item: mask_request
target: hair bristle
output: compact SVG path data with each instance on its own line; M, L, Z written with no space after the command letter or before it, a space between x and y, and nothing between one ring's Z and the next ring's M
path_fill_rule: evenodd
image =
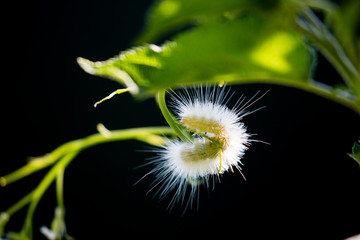
M151 186L150 192L156 188L155 196L162 200L171 193L175 194L171 198L169 205L169 210L177 203L185 204L185 208L192 207L195 198L199 203L199 187L202 185L210 189L210 183L215 184L222 174L229 171L233 173L235 168L245 177L242 173L242 165L241 160L246 150L253 140L249 139L252 135L247 133L245 125L240 120L245 116L258 110L250 111L246 111L250 106L261 98L263 95L257 98L259 92L247 101L245 97L241 96L233 108L228 108L226 105L233 95L228 88L224 87L206 85L185 89L181 92L170 91L171 100L170 104L177 118L186 130L193 134L194 138L193 143L187 143L177 139L168 139L166 145L158 149L157 157L151 160L155 167L150 173L155 175L155 180Z

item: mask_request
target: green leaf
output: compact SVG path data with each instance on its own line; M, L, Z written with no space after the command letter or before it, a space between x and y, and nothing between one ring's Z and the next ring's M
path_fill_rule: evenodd
M269 20L269 19L251 15L253 16L245 16L240 19L229 22L218 22L201 25L194 30L182 34L175 38L176 46L172 50L169 55L164 57L162 69L151 72L152 83L163 88L185 85L189 85L201 82L230 82L239 83L254 80L266 82L268 79L283 81L295 81L308 82L310 73L311 65L310 52L298 34L284 27L275 19Z
M269 11L278 5L279 0L223 0L219 1L199 0L164 0L156 2L152 8L151 8L147 17L145 28L139 36L137 40L138 43L147 42L151 42L180 27L190 24L195 24L199 22L208 20L215 17L231 18L233 15L245 10L256 10Z
M357 144L356 142L355 142L352 148L352 154L349 154L350 158L351 157L358 162L359 166L360 164L360 139Z
M268 82L269 80L281 83L301 82L303 84L309 84L309 76L312 63L311 58L311 51L306 47L299 34L289 29L275 16L271 19L255 15L245 15L241 18L233 21L210 22L203 24L192 30L183 33L174 38L174 42L167 42L163 46L147 45L126 51L115 57L103 62L92 62L83 58L79 58L79 64L89 73L114 79L130 87L137 88L132 93L142 97L152 95L159 90L194 84L211 82L216 83L225 82L240 83L252 81Z
M79 65L87 72L91 74L108 78L119 82L129 88L131 93L136 94L140 92L145 93L144 89L151 88L151 82L148 77L149 73L155 69L160 69L162 65L160 57L167 54L170 44L161 48L152 44L148 44L143 46L129 49L112 58L105 61L93 62L84 58L79 57L77 60Z

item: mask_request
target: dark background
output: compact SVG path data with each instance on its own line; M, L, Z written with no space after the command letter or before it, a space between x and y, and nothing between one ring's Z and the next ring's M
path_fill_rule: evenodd
M243 119L250 133L257 133L256 138L272 144L254 143L245 155L243 171L247 181L238 173L224 175L213 191L202 190L199 210L189 210L181 217L183 206L175 206L172 212L166 211L168 201L160 202L146 194L152 179L148 178L137 185L132 185L150 169L134 169L154 154L142 151L148 146L134 141L120 142L96 146L80 154L68 167L65 174L65 204L67 209L66 220L68 233L78 239L119 239L128 234L134 236L144 233L159 237L192 236L195 232L200 236L213 235L236 236L243 239L257 239L261 237L291 239L342 239L360 232L359 207L360 167L346 155L360 135L360 117L349 109L320 97L295 89L277 86L256 84L231 87L236 92L250 97L259 90L271 90L254 108L266 105L266 108ZM10 14L3 14L2 27L3 54L1 95L2 99L2 136L0 166L0 175L6 174L25 164L27 157L45 154L65 142L86 136L96 132L96 124L100 122L110 129L115 129L166 124L153 99L138 103L128 94L124 94L93 109L93 103L121 86L115 82L86 74L76 63L76 58L80 56L93 60L105 60L132 46L132 41L143 27L145 14L152 1L139 0L125 1L108 0L104 1L87 0L65 1L56 0L18 3L3 9ZM47 170L0 189L0 211L6 209L36 186ZM50 225L55 205L55 189L53 185L45 195L39 205L34 218L34 232L36 239L43 239L38 230L41 225ZM319 56L319 65L314 78L330 84L340 82L340 77L324 59ZM25 209L12 217L6 229L16 231L21 229Z

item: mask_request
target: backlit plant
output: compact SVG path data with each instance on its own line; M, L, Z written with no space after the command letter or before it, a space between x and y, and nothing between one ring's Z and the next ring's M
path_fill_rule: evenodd
M5 234L5 226L11 216L24 207L29 206L23 227L19 233L9 232L6 236L10 239L32 239L33 233L32 219L41 198L52 183L56 184L57 205L54 219L50 228L44 227L40 230L49 239L71 238L66 234L63 194L63 178L66 167L79 153L87 148L103 143L133 139L141 141L156 147L156 156L151 163L155 167L146 175L154 174L156 179L151 188L157 188L155 193L160 199L169 194L174 194L169 206L182 203L185 209L192 206L199 193L198 187L207 187L222 174L236 170L241 171L241 159L253 140L241 119L260 108L250 106L261 98L261 94L248 99L242 96L234 107L226 106L229 90L225 87L233 84L256 83L277 84L301 89L337 102L360 114L360 41L356 33L359 17L360 1L353 0L337 6L325 0L318 1L276 0L228 0L216 1L194 0L162 0L154 3L148 15L145 28L136 39L137 47L133 47L106 61L95 62L79 57L78 63L87 73L115 80L123 86L95 104L95 106L117 94L128 92L139 100L154 97L169 126L159 127L146 127L109 131L102 124L97 125L99 133L65 143L46 155L34 158L28 164L13 172L0 178L0 185L5 186L47 167L51 167L38 186L9 208L0 214L0 237ZM330 86L313 79L317 51L326 57L342 77L344 85ZM360 163L360 145L356 142L349 156ZM172 112L168 109L165 97L168 92L172 97ZM158 40L170 35L170 39L159 45L155 44ZM323 22L314 14L315 10L325 16Z

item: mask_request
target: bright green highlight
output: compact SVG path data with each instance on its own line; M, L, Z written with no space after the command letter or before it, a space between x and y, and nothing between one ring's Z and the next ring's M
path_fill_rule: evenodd
M268 37L257 49L255 49L251 55L251 57L254 61L263 66L274 70L283 73L289 72L293 70L291 66L288 62L286 58L288 53L291 52L296 45L296 40L291 37L292 36L283 32L280 32Z
M170 1L164 1L159 4L158 9L159 14L162 14L164 18L167 18L177 13L181 6L181 3L177 1L173 1L169 0Z
M201 83L214 83L227 82L231 84L246 82L250 80L261 80L271 83L279 80L308 82L312 63L309 51L298 34L292 30L278 30L283 24L275 17L273 23L262 16L254 15L240 18L230 22L210 22L197 28L174 37L173 42L167 42L161 46L157 46L149 44L128 50L106 61L98 62L93 62L79 57L80 66L88 73L117 80L126 87L138 98L144 98L155 95L158 91ZM115 69L127 72L133 84L137 86L137 90L135 94ZM139 60L134 62L134 56L138 56Z
M159 92L170 88L174 89L195 84L220 83L236 84L255 83L277 84L301 89L324 97L344 105L360 113L360 76L359 71L346 55L341 46L321 22L299 2L280 2L278 8L274 8L265 13L242 14L234 9L237 3L239 8L247 9L252 4L260 4L255 1L244 5L228 0L223 3L227 14L232 14L232 19L219 21L215 20L222 8L215 8L216 3L204 4L201 9L202 0L195 1L194 5L199 4L199 8L193 7L190 15L186 15L187 1L168 1L164 0L155 5L150 22L159 22L158 32L149 25L144 34L158 34L169 31L168 26L165 22L161 24L166 18L168 23L175 21L173 27L184 26L182 18L199 23L195 28L176 35L171 42L166 42L161 46L150 44L145 44L140 47L132 48L106 61L94 62L79 57L80 66L88 73L117 80L123 85L131 89L130 84L135 90L129 90L134 96L140 99L154 96ZM316 63L314 52L305 42L300 33L305 34L324 54L344 78L345 86L340 92L336 87L323 84L312 79L312 73ZM171 17L166 17L160 14L162 4L171 6L173 3L180 4L180 9ZM208 15L216 18L198 22L199 16ZM305 17L300 19L295 23L297 11L303 12ZM292 24L297 24L295 28Z

